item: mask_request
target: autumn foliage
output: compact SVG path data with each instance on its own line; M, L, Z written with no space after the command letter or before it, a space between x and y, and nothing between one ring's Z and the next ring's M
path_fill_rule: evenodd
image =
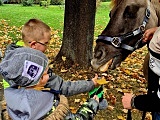
M62 66L54 65L50 65L50 66L54 71L57 74L66 80L70 80L74 81L79 79L83 79L86 80L91 78L94 77L94 74L97 73L101 79L98 83L104 86L104 98L108 100L109 105L107 109L99 111L97 115L95 116L95 120L125 120L127 115L127 110L123 109L122 105L121 100L122 95L127 92L131 92L138 95L139 94L146 94L147 90L146 91L147 82L144 78L142 68L144 58L147 52L147 50L146 46L142 48L137 50L127 57L125 61L122 62L121 66L117 68L114 70L109 70L105 73L99 73L90 68L86 70L82 69L77 65L73 65L72 68L65 68ZM5 20L1 20L0 23L0 49L4 55L4 51L7 45L11 43L16 41L21 40L21 28L18 28L14 26L9 26ZM48 50L47 49L46 54L50 60L51 61L52 61L59 51L62 42L60 36L58 36L58 31L52 30L52 38L50 42ZM69 97L70 110L75 113L79 105L83 104L83 102L87 100L88 96L88 92L83 94L77 95ZM141 118L142 112L135 109L133 110L132 111L133 119L138 120L142 119ZM147 120L152 120L150 119L150 115L148 112L147 114ZM65 56L61 59L65 62Z

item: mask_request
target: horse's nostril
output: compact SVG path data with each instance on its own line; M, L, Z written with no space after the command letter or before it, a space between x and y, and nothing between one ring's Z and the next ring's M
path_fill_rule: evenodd
M99 59L99 57L100 59L103 53L101 50L95 53L94 57Z

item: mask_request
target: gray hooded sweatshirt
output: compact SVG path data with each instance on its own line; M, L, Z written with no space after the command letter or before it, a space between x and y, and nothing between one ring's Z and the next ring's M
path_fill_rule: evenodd
M62 77L57 76L53 73L52 73L48 82L46 86L44 87L49 88L51 88L53 92L52 93L48 92L39 91L32 89L25 89L25 86L20 88L21 89L15 89L13 86L17 85L19 82L19 80L15 79L8 79L4 77L7 82L12 86L10 87L5 89L4 92L5 97L7 104L7 109L10 115L13 120L36 120L42 117L47 114L48 110L49 112L54 105L56 107L58 103L53 103L53 102L57 97L57 93L60 94L62 94L68 96L74 95L76 94L88 92L94 88L94 84L93 81L89 80L79 80L74 82L72 81L66 81L61 78ZM9 46L8 47L3 60L5 60L5 56L7 59L11 59L9 57L13 55L7 55L15 52L18 54L22 52L22 49L26 49L24 47L20 48L12 44ZM22 84L21 81L19 85L23 86L23 82ZM20 61L14 61L18 63ZM6 64L6 66L9 66L9 64ZM14 68L12 69L16 71ZM17 77L18 79L20 78L18 77Z

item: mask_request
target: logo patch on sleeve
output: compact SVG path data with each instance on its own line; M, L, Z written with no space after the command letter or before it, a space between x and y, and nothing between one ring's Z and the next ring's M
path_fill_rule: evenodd
M23 71L22 74L22 76L26 77L33 81L38 79L40 75L41 75L43 70L43 66L41 66L36 63L26 60L25 59Z

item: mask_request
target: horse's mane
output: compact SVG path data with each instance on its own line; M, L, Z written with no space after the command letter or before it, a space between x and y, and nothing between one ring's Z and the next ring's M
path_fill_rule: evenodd
M117 0L111 0L111 6L114 7L117 2Z
M122 0L111 0L111 7L114 7L118 5Z

